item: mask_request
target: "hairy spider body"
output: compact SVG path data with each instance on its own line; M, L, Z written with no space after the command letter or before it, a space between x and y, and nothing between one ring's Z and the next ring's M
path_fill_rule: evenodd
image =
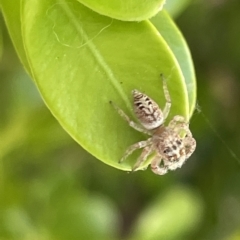
M162 112L158 105L158 104L145 94L142 93L137 90L132 90L134 111L141 125L138 124L130 120L130 119L121 109L111 102L117 111L135 130L151 135L147 140L136 143L130 146L126 151L120 162L124 161L132 152L143 147L143 150L132 170L137 170L142 163L147 160L147 158L151 153L156 152L151 162L151 168L154 173L160 175L164 175L170 170L174 170L181 167L192 154L196 147L196 142L192 135L191 131L189 129L189 124L183 116L177 115L169 122L168 126L164 126L164 123L169 113L171 106L171 101L166 82L163 78L163 87L166 103Z

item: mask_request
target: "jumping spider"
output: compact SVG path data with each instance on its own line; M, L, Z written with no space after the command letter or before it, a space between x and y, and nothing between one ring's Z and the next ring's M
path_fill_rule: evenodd
M145 161L150 154L154 152L156 153L151 162L151 168L154 173L160 175L164 175L170 170L174 170L181 167L194 151L196 147L196 142L192 135L191 131L189 129L189 124L183 116L177 115L169 122L168 126L164 126L164 122L168 116L171 106L171 100L165 79L161 75L163 82L163 89L166 101L163 111L159 108L158 104L151 99L151 98L137 90L132 90L134 109L134 111L141 125L134 122L117 106L114 103L110 102L114 107L123 119L125 119L131 127L140 132L150 135L151 137L144 141L137 142L129 147L119 162L120 163L136 150L143 148L143 150L132 170L136 171L139 166Z

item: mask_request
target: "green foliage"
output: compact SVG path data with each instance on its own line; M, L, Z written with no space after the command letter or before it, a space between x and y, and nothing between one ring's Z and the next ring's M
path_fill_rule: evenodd
M204 113L193 113L196 100L196 84L191 56L181 33L164 9L153 18L140 22L123 22L100 15L75 1L15 1L1 0L2 11L7 28L2 28L4 47L0 70L0 240L63 240L67 239L114 240L158 240L223 239L236 240L240 239L240 177L238 164L240 131L238 125L240 114L238 101L239 91L239 32L235 30L240 21L239 0L204 3L200 2L190 5L178 21L191 47L200 83L198 89L198 101ZM176 114L181 114L189 118L192 131L197 140L197 150L183 167L162 177L156 176L149 170L128 174L117 169L129 170L137 154L123 165L116 164L129 144L146 138L131 129L109 105L109 100L113 101L133 118L131 103L131 90L136 87L153 97L162 108L164 101L160 73L165 74L173 101L170 117ZM184 1L169 1L163 6L173 13L179 15L179 2L184 6ZM15 55L7 35L8 31L19 58L33 81L26 75ZM72 138L105 163L98 161L81 148ZM215 135L204 119L210 123L225 145ZM237 157L233 159L226 148L231 148Z
M113 101L132 117L131 106L131 90L135 88L145 92L163 106L165 102L163 95L160 72L166 77L172 100L172 107L170 117L177 114L182 115L188 119L195 105L196 88L191 59L188 49L180 33L164 10L152 20L153 24L149 21L138 23L123 22L100 15L87 8L75 1L21 1L17 1L17 7L12 13L13 3L3 0L2 4L3 12L9 31L21 60L28 72L34 80L46 104L64 128L76 141L97 158L109 165L124 170L130 170L135 156L130 157L131 161L119 165L118 161L127 147L132 143L143 139L142 135L131 129L112 108L108 101Z
M155 176L149 169L131 174L116 169L98 161L81 148L62 128L46 108L36 88L35 77L31 82L16 57L8 36L8 31L17 52L26 69L30 70L22 36L20 10L20 1L2 1L5 21L8 30L1 24L4 48L0 69L0 230L0 240L21 240L98 239L115 240L119 239L134 240L139 238L158 239L163 235L170 239L179 240L225 239L236 240L240 239L240 177L238 159L240 155L239 141L240 131L238 121L240 117L239 98L240 94L239 81L240 72L239 63L239 31L235 31L240 21L239 9L240 0L224 1L194 1L176 21L189 43L199 81L198 88L198 100L202 113L194 113L190 122L191 129L197 141L197 148L194 154L182 168L163 177ZM152 18L146 26L154 26L170 47L186 81L186 74L191 75L191 68L184 68L175 47L174 41L179 35L167 35L161 28L167 28L169 21L159 25ZM161 85L156 74L153 87L146 87L147 82L142 83L142 88L152 93L162 107L163 102ZM117 135L125 124L113 110L108 112L118 124L123 124L117 130ZM130 110L119 95L113 99L130 114ZM189 108L193 106L190 99L191 92L187 87ZM232 157L227 147L231 148L236 157ZM130 79L137 79L141 77L135 75ZM125 91L129 98L130 88ZM175 1L175 6L184 1ZM48 15L43 15L52 23ZM128 127L124 134L132 130ZM172 90L174 102L176 96ZM115 134L107 131L106 135ZM168 8L169 0L164 6ZM187 109L185 105L179 109ZM62 36L59 30L57 36ZM51 56L50 52L45 61ZM220 141L215 132L221 137ZM178 107L173 110L178 112ZM41 6L40 0L37 6ZM124 82L124 78L118 81Z

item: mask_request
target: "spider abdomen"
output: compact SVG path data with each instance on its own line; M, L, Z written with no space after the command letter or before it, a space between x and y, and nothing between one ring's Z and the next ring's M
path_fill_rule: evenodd
M147 129L150 130L154 129L160 126L163 122L163 114L158 105L158 104L146 95L142 93L137 90L133 90L132 92L133 98L134 107L134 111L141 124Z

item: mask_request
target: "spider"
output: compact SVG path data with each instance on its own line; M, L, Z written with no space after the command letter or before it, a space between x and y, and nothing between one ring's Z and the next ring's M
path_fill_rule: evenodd
M171 105L171 100L166 81L161 73L161 77L163 81L163 89L166 102L163 112L159 107L158 104L145 94L137 90L132 90L134 111L140 123L140 124L134 122L116 105L110 101L110 102L122 118L127 121L129 125L137 131L142 132L151 136L148 140L138 142L130 146L120 160L119 163L123 162L128 156L138 149L143 149L135 164L132 169L132 171L136 171L142 163L146 161L149 155L155 152L155 156L151 159L151 168L154 173L160 175L164 175L170 170L174 170L181 167L192 154L196 147L196 143L189 128L189 124L183 116L177 115L169 122L168 126L164 126L164 123L170 111Z

